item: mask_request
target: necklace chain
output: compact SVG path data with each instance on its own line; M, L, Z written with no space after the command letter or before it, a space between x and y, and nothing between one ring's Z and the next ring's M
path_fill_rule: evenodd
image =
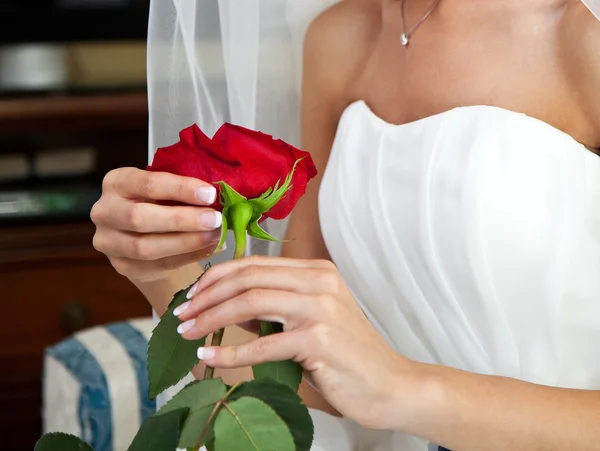
M441 1L442 0L435 0L433 4L425 14L410 30L406 31L405 24L404 12L404 8L405 0L401 0L401 28L402 26L401 44L406 47L407 47L410 41L410 39L415 30L427 19L436 8Z

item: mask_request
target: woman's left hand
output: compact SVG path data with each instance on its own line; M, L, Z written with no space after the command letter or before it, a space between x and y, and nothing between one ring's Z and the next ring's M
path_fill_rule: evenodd
M291 360L299 362L310 375L315 385L328 402L343 415L368 428L386 429L398 424L399 415L411 415L403 409L404 403L398 399L398 393L410 392L412 362L393 351L371 325L356 302L333 264L329 261L303 260L254 256L224 263L210 269L190 292L192 300L178 309L179 318L185 321L180 328L185 339L197 339L225 327L254 320L262 320L283 323L284 333L259 338L244 345L233 347L204 348L201 353L206 364L216 368L239 368L272 361Z

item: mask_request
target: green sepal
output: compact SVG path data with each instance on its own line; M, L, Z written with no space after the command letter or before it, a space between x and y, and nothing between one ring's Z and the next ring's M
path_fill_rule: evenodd
M261 227L258 222L258 218L249 224L248 229L248 235L254 238L266 241L281 242L285 242L285 240L280 240L274 237L267 232L263 229Z
M222 213L222 220L221 235L220 240L217 247L214 252L217 252L221 250L226 241L229 225L228 213L229 207L224 207Z
M265 241L285 242L274 237L260 227L259 222L262 216L273 208L291 188L293 176L296 168L302 159L298 159L282 185L279 180L274 187L270 187L258 198L248 200L225 182L214 182L221 187L219 200L223 208L222 219L221 237L215 252L221 250L226 240L228 230L233 230L236 243L235 258L240 258L244 256L246 244L246 235Z
M274 188L270 188L258 198L249 200L248 201L253 207L255 214L261 215L271 210L292 187L291 183L296 167L302 159L298 159L294 164L293 168L284 181L283 185L279 186L280 182L279 180Z
M247 198L238 193L238 192L225 182L221 181L222 182L214 182L221 187L220 194L220 202L224 207L228 207L247 200Z

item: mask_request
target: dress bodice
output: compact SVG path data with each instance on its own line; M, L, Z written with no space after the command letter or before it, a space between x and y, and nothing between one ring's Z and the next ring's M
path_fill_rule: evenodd
M458 368L478 373L500 375L552 386L600 390L600 365L595 344L600 341L600 158L569 135L540 120L500 108L488 106L461 107L403 125L393 125L376 116L362 100L351 104L343 114L322 184L319 201L322 232L331 255L365 313L393 348L411 359Z

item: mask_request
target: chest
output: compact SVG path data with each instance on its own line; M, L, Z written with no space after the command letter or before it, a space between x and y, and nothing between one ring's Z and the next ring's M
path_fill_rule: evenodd
M565 29L565 22L572 28L574 23L565 19L573 8L584 8L582 3L537 1L519 5L514 2L476 2L461 0L442 0L438 7L415 31L408 46L402 46L399 39L402 32L400 2L389 3L383 12L380 32L352 88L353 99L365 99L374 112L389 122L399 124L409 122L460 106L475 105L493 105L532 116L566 132L582 142L594 145L600 137L600 130L590 117L589 109L581 97L581 86L576 84L569 53L572 48L573 31ZM425 2L405 2L404 19L405 26L408 30L423 17L431 4Z

